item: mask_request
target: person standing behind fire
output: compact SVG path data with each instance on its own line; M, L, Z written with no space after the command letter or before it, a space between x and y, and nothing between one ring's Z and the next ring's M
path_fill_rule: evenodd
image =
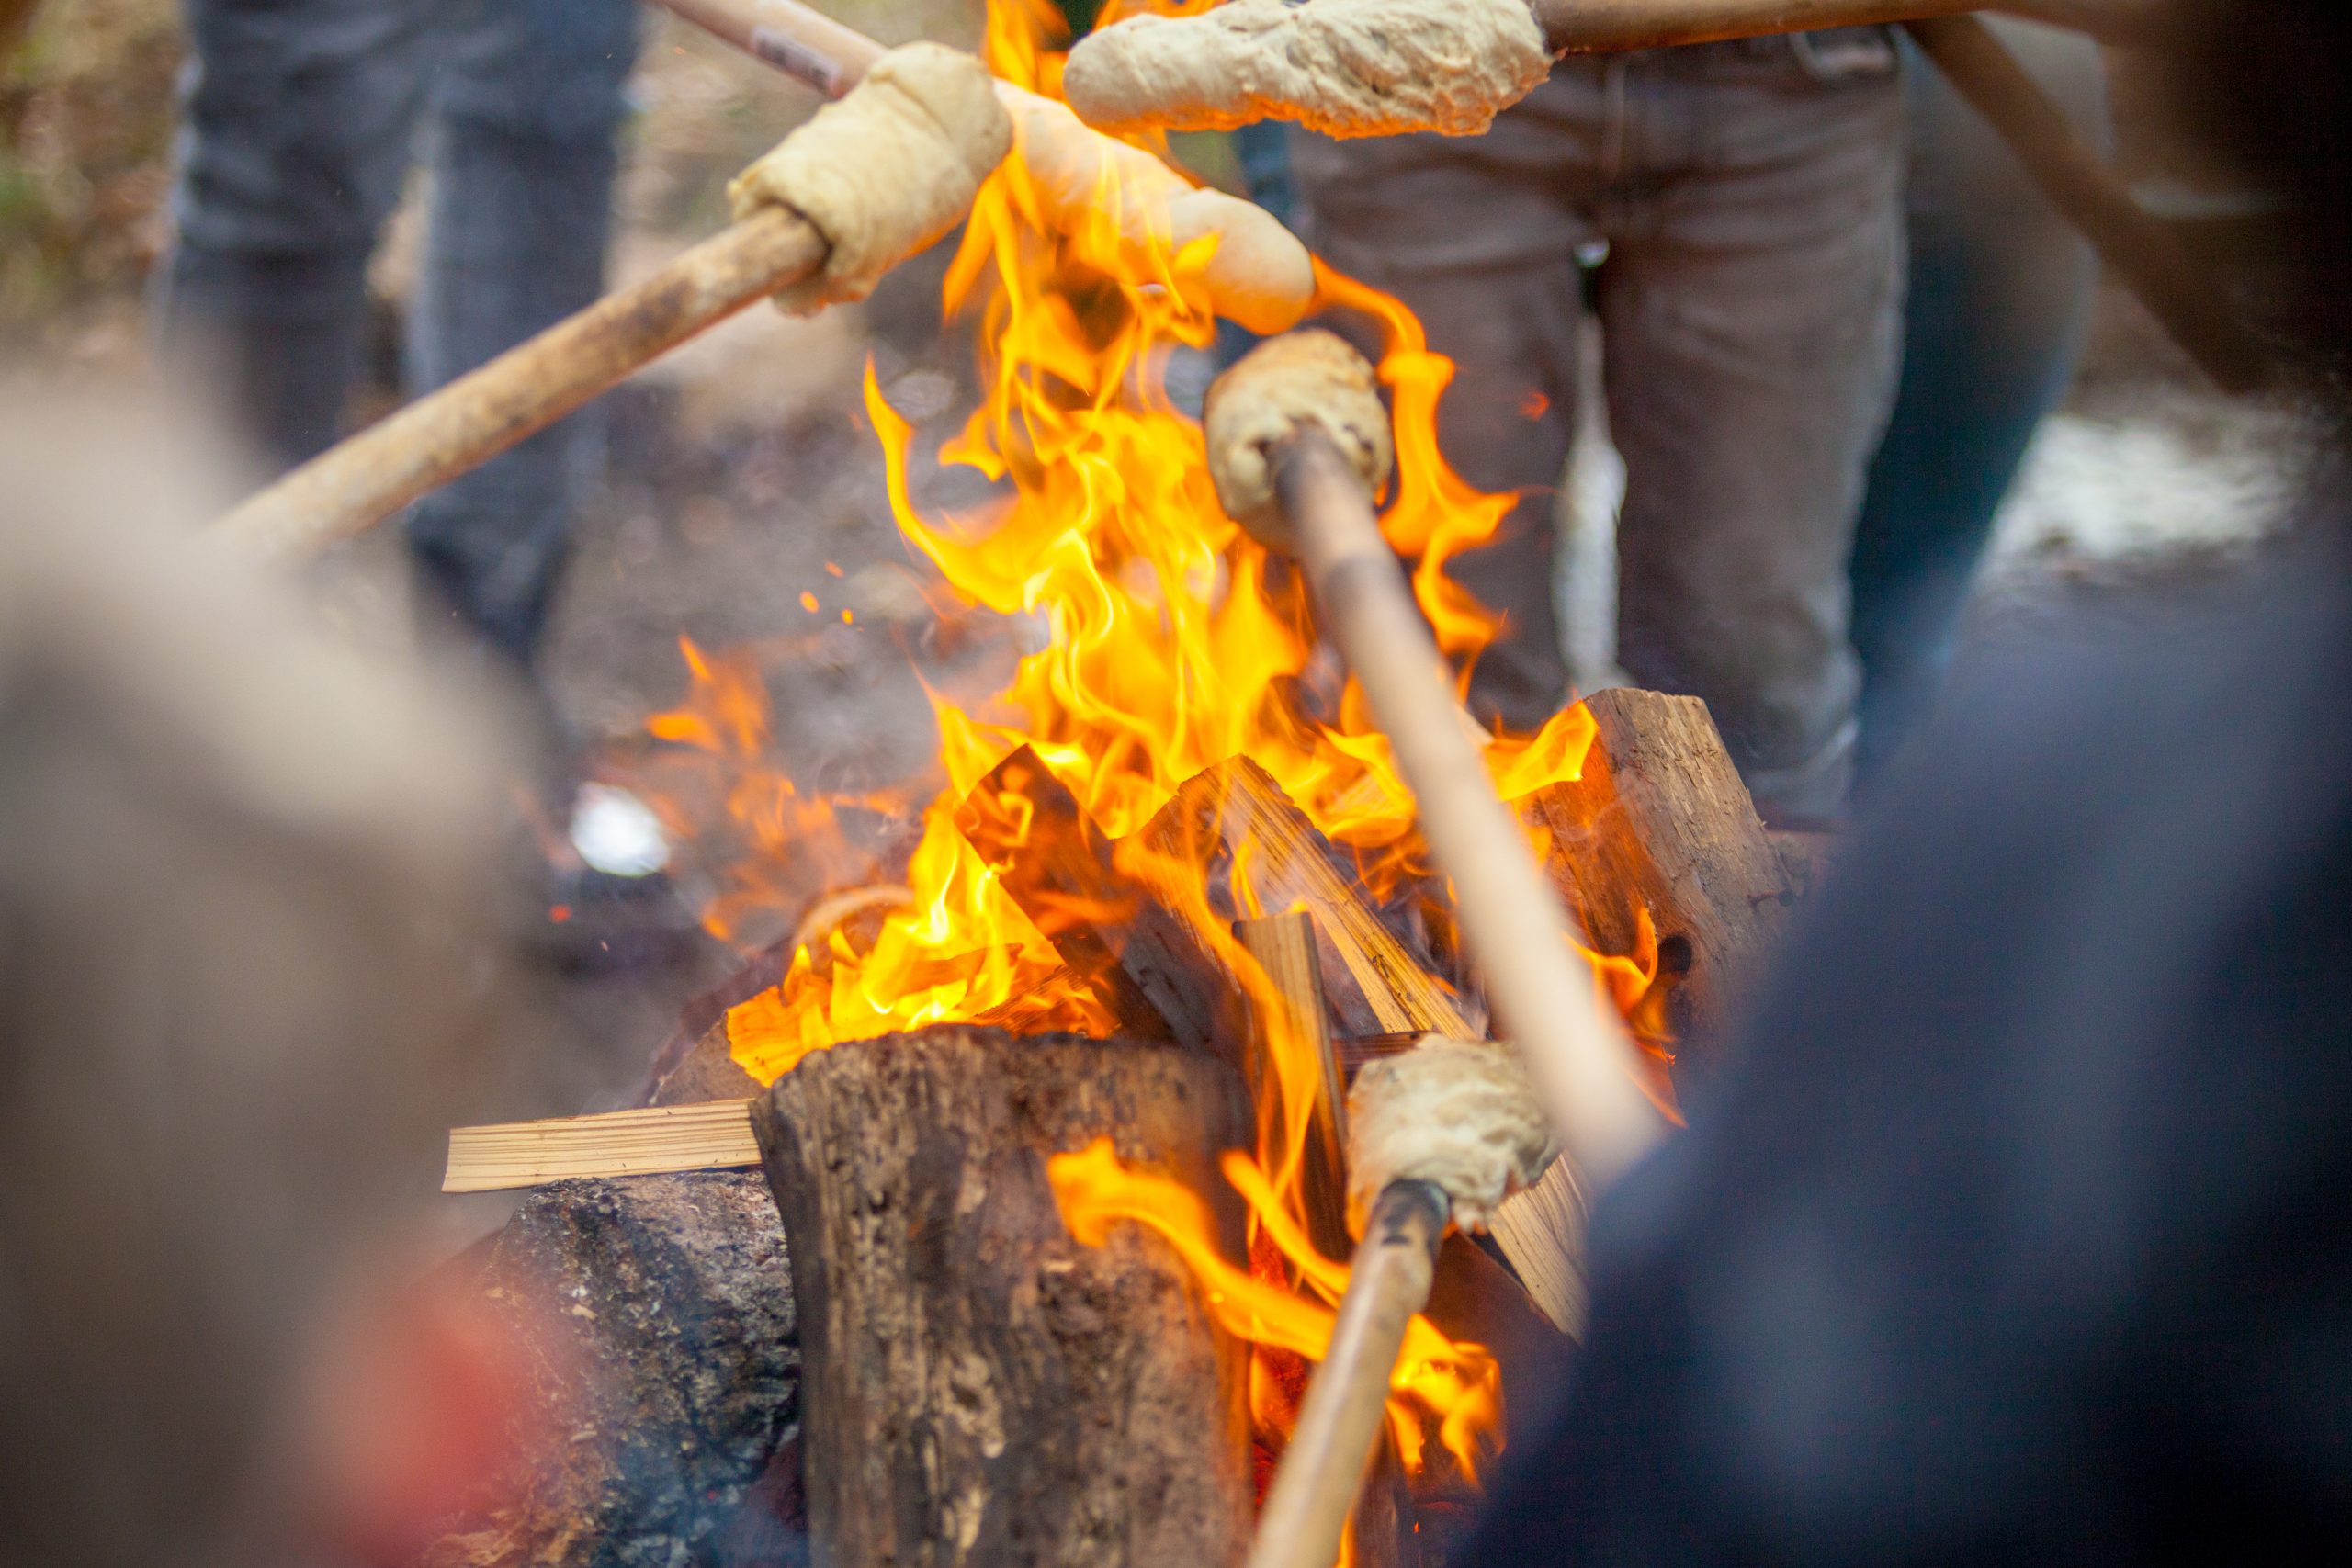
M159 333L167 359L226 390L239 431L271 466L289 468L338 440L366 340L369 258L421 148L432 179L422 269L406 327L410 389L429 392L591 303L602 293L624 90L638 47L632 0L185 0L191 49L172 210L176 234L158 290ZM583 480L600 447L593 412L571 417L421 500L404 517L405 537L430 605L463 640L489 653L492 669L536 690L537 667ZM602 876L593 868L559 873L556 904L594 906L657 878ZM607 868L642 874L667 852L641 806L633 845ZM574 807L567 761L553 756L548 807L559 821ZM611 818L635 802L601 790L582 797ZM555 753L553 705L541 701Z
M1400 297L1457 370L1439 413L1442 449L1473 484L1521 496L1493 543L1452 563L1453 577L1506 620L1474 671L1469 700L1478 716L1524 731L1542 726L1569 695L1553 598L1552 494L1575 432L1589 255L1606 247L1590 288L1604 342L1610 422L1629 474L1621 532L1620 661L1642 684L1706 699L1761 808L1782 820L1826 818L1843 804L1854 746L1858 669L1847 635L1846 561L1865 472L1894 399L1905 276L1905 107L1891 32L1873 26L1549 62L1532 17L1506 0L1283 10L1253 0L1179 23L1137 17L1096 32L1074 50L1064 82L1080 114L1132 123L1243 123L1265 115L1333 127L1352 139L1295 133L1293 157L1301 234L1333 266ZM1426 92L1407 78L1424 39Z

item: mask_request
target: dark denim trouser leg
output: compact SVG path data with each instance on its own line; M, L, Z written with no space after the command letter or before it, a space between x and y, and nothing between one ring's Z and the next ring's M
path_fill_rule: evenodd
M1892 398L1902 276L1900 98L1892 52L1874 30L1815 47L1780 40L1560 63L1548 82L1477 139L1412 137L1342 143L1296 139L1297 173L1309 241L1338 264L1400 293L1430 323L1432 344L1462 362L1441 423L1445 450L1470 479L1489 490L1540 491L1555 480L1567 446L1575 373L1576 246L1597 236L1611 243L1600 288L1611 430L1629 468L1621 544L1621 660L1637 680L1706 699L1762 806L1794 817L1832 811L1844 795L1857 676L1845 632L1847 553L1864 468ZM1553 703L1564 680L1552 609L1549 499L1521 505L1505 537L1456 574L1514 619L1512 632L1480 668L1534 714L1489 701L1520 725L1544 715L1534 683L1518 678L1541 664Z
M1827 818L1841 809L1849 779L1859 671L1848 637L1847 564L1864 475L1894 393L1905 271L1901 191L1905 162L1901 96L1891 53L1882 49L1836 77L1816 80L1810 56L1665 54L1627 61L1614 95L1623 106L1625 166L1645 177L1620 181L1609 206L1611 252L1598 286L1612 437L1627 466L1627 491L1620 525L1619 662L1642 684L1704 698L1762 811L1785 821Z
M166 362L209 390L225 384L242 434L276 467L292 466L336 440L365 327L365 272L379 227L397 199L423 96L424 57L437 0L186 0L191 51L182 87L183 124L172 207L177 233L158 283L158 339Z
M2093 254L1993 130L1924 61L1914 61L1909 84L1914 147L1909 202L1912 264L1904 375L1888 433L1871 468L1852 557L1853 639L1863 667L1859 768L1866 786L1931 705L1975 570L2037 426L2065 391L2086 331L2097 274ZM2099 51L2088 39L2024 24L2001 23L2006 39L2086 135L2108 139Z
M460 0L448 63L438 85L429 152L434 181L424 280L411 321L410 355L417 391L436 389L596 299L602 288L623 87L634 55L636 17L628 0ZM422 571L465 630L526 668L535 659L568 546L576 498L599 453L598 428L593 411L573 416L421 501L408 518L408 536Z

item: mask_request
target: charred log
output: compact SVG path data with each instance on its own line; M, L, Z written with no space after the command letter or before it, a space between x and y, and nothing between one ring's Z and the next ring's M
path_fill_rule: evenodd
M550 1427L566 1439L514 1489L515 1501L443 1539L424 1559L426 1568L504 1568L511 1564L662 1568L717 1562L742 1499L797 1427L800 1359L786 1237L764 1184L756 1173L715 1172L566 1182L534 1192L500 1233L459 1262L488 1304L534 1347L536 1427Z

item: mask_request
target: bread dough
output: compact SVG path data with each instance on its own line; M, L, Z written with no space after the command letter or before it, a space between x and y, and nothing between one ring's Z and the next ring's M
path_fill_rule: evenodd
M1128 276L1148 276L1155 255L1170 259L1204 235L1216 235L1216 244L1196 275L1177 278L1178 288L1198 289L1194 303L1261 335L1286 331L1305 316L1317 290L1312 260L1304 244L1270 213L1223 192L1193 186L1158 158L1089 128L1063 104L1001 84L1001 96L1013 117L1020 155L1030 173L1046 225L1057 232L1102 241L1112 251L1099 264Z
M1080 39L1068 60L1062 87L1080 118L1107 130L1228 129L1267 118L1289 120L1342 139L1428 130L1452 135L1481 134L1499 112L1544 80L1550 59L1527 0L1230 0L1204 13L1182 18L1143 14Z
M786 309L806 313L834 302L864 299L888 270L937 241L965 217L980 185L1012 148L1012 126L987 70L976 57L940 45L920 41L887 52L846 96L827 106L732 181L728 194L738 222L767 205L781 205L801 215L824 236L831 247L822 271L777 298Z
M1375 495L1387 478L1394 457L1389 416L1379 397L1374 369L1354 348L1330 332L1312 329L1272 339L1254 349L1216 379L1207 396L1204 423L1209 470L1217 496L1227 514L1270 547L1295 554L1295 541L1276 505L1269 452L1305 425L1316 425L1331 437Z
M1454 1222L1465 1230L1483 1228L1495 1209L1514 1190L1535 1182L1555 1154L1549 1125L1518 1055L1508 1045L1426 1035L1410 1052L1369 1062L1358 1074L1348 1101L1351 1208L1360 1217L1382 1190L1396 1179L1429 1180L1448 1192Z

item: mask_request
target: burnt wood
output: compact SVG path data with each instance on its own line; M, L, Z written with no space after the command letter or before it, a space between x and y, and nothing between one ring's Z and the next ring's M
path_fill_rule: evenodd
M1012 835L1021 846L999 870L1004 889L1058 951L1066 967L1095 986L1129 1037L1165 1040L1238 1062L1247 1028L1227 971L1184 923L1161 908L1114 864L1113 843L1028 747L1018 749L968 793L959 810L959 824L976 842L997 843ZM991 814L999 817L995 831L979 831Z

